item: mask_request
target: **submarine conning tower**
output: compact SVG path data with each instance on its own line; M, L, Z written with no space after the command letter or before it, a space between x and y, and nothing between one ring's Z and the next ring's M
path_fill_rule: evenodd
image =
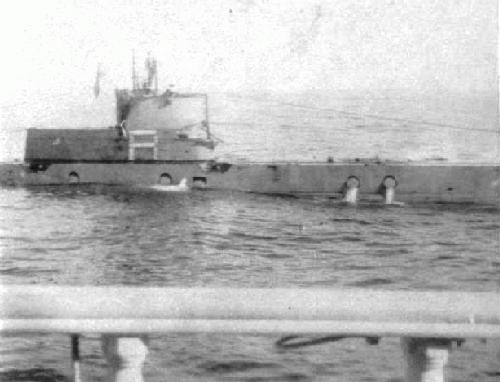
M169 90L158 96L154 90L145 87L130 89L116 89L117 125L109 128L28 129L26 143L25 160L36 172L52 163L77 163L82 162L105 163L128 162L201 162L214 160L215 141L211 138L207 114L207 95L199 93L175 93Z
M152 161L198 161L213 160L215 143L210 134L208 119L208 98L206 94L200 93L178 93L167 90L162 94L158 95L156 91L145 86L144 88L124 89L116 89L117 125L121 130L121 134L128 139L128 159L132 161L145 160Z

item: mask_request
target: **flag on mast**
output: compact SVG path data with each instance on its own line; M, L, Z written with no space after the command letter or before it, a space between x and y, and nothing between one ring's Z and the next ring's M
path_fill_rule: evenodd
M97 69L94 87L94 95L96 99L100 94L100 82L102 75L103 77L103 73L101 70L101 65L99 64Z
M147 60L146 58L145 65L147 73L147 84L148 88L152 88L153 86L154 80L156 79L157 75L157 62L155 58L151 58L150 53L148 53Z

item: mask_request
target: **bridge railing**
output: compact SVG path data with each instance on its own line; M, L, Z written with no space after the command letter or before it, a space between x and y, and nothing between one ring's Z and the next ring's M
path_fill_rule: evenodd
M338 290L320 289L247 289L88 287L42 286L11 285L0 289L0 333L65 333L71 336L75 380L79 380L78 334L98 333L102 335L103 352L109 367L108 381L142 381L142 367L147 354L147 336L152 333L185 332L320 334L331 336L376 338L392 336L401 338L405 361L405 381L444 381L446 365L452 342L472 338L500 338L500 294L480 292L392 291L343 289Z

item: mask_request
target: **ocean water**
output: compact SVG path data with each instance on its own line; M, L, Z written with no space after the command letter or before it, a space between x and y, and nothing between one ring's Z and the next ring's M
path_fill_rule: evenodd
M498 122L498 97L418 94L395 90L364 94L359 92L334 92L325 95L316 93L292 95L260 94L242 96L237 94L214 95L209 102L212 131L224 141L217 149L217 153L221 158L257 161L290 160L325 161L329 156L336 159L377 157L382 159L413 160L443 159L453 162L461 161L472 162L500 162L500 130Z
M390 208L366 204L354 208L341 206L325 198L286 198L244 193L196 191L186 194L167 194L139 188L93 186L4 189L0 191L1 283L18 283L84 285L143 285L197 287L352 287L412 290L421 289L479 291L498 291L500 287L499 212L495 206L425 205ZM401 354L397 339L385 339L375 348L355 339L309 348L285 350L275 347L278 336L245 336L208 334L170 335L152 337L145 373L148 381L177 380L248 381L397 381L401 376ZM0 377L5 381L50 380L69 374L69 338L62 336L3 337L0 352L3 368ZM500 341L469 341L451 354L450 370L453 381L496 381L500 371ZM82 342L83 374L87 380L99 380L105 372L98 338L84 338Z
M198 287L277 287L374 288L400 290L429 290L500 291L500 210L495 206L418 204L399 208L370 204L346 207L326 198L294 198L232 192L196 191L184 194L164 193L147 189L91 185L0 189L0 282L72 285L136 285ZM252 98L226 94L211 101L212 132L223 141L217 148L218 157L230 160L325 160L329 155L338 158L376 156L401 160L437 158L468 161L497 160L498 139L487 102L456 100L412 100L403 96L374 98L348 97L327 99L313 96L283 99L267 95ZM374 347L357 338L311 347L285 350L275 346L280 337L208 334L168 334L151 337L144 373L147 381L401 381L402 358L398 339L384 339ZM63 381L70 375L69 338L62 335L2 337L0 345L0 381ZM500 341L469 341L450 354L449 381L497 381L500 376ZM83 381L102 380L106 372L98 338L83 337L81 345Z

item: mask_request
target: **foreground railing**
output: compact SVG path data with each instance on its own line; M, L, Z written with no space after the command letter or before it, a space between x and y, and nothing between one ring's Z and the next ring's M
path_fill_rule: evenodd
M152 333L181 332L264 333L299 334L323 334L331 336L376 338L388 336L401 337L406 367L406 381L444 381L445 369L452 341L461 341L467 338L500 338L500 293L368 291L364 290L287 289L194 289L162 288L19 286L2 286L0 293L0 332L5 333L68 333L72 339L72 356L77 380L79 367L78 334L102 333L103 352L109 364L109 381L142 381L142 367L147 354L147 335Z

